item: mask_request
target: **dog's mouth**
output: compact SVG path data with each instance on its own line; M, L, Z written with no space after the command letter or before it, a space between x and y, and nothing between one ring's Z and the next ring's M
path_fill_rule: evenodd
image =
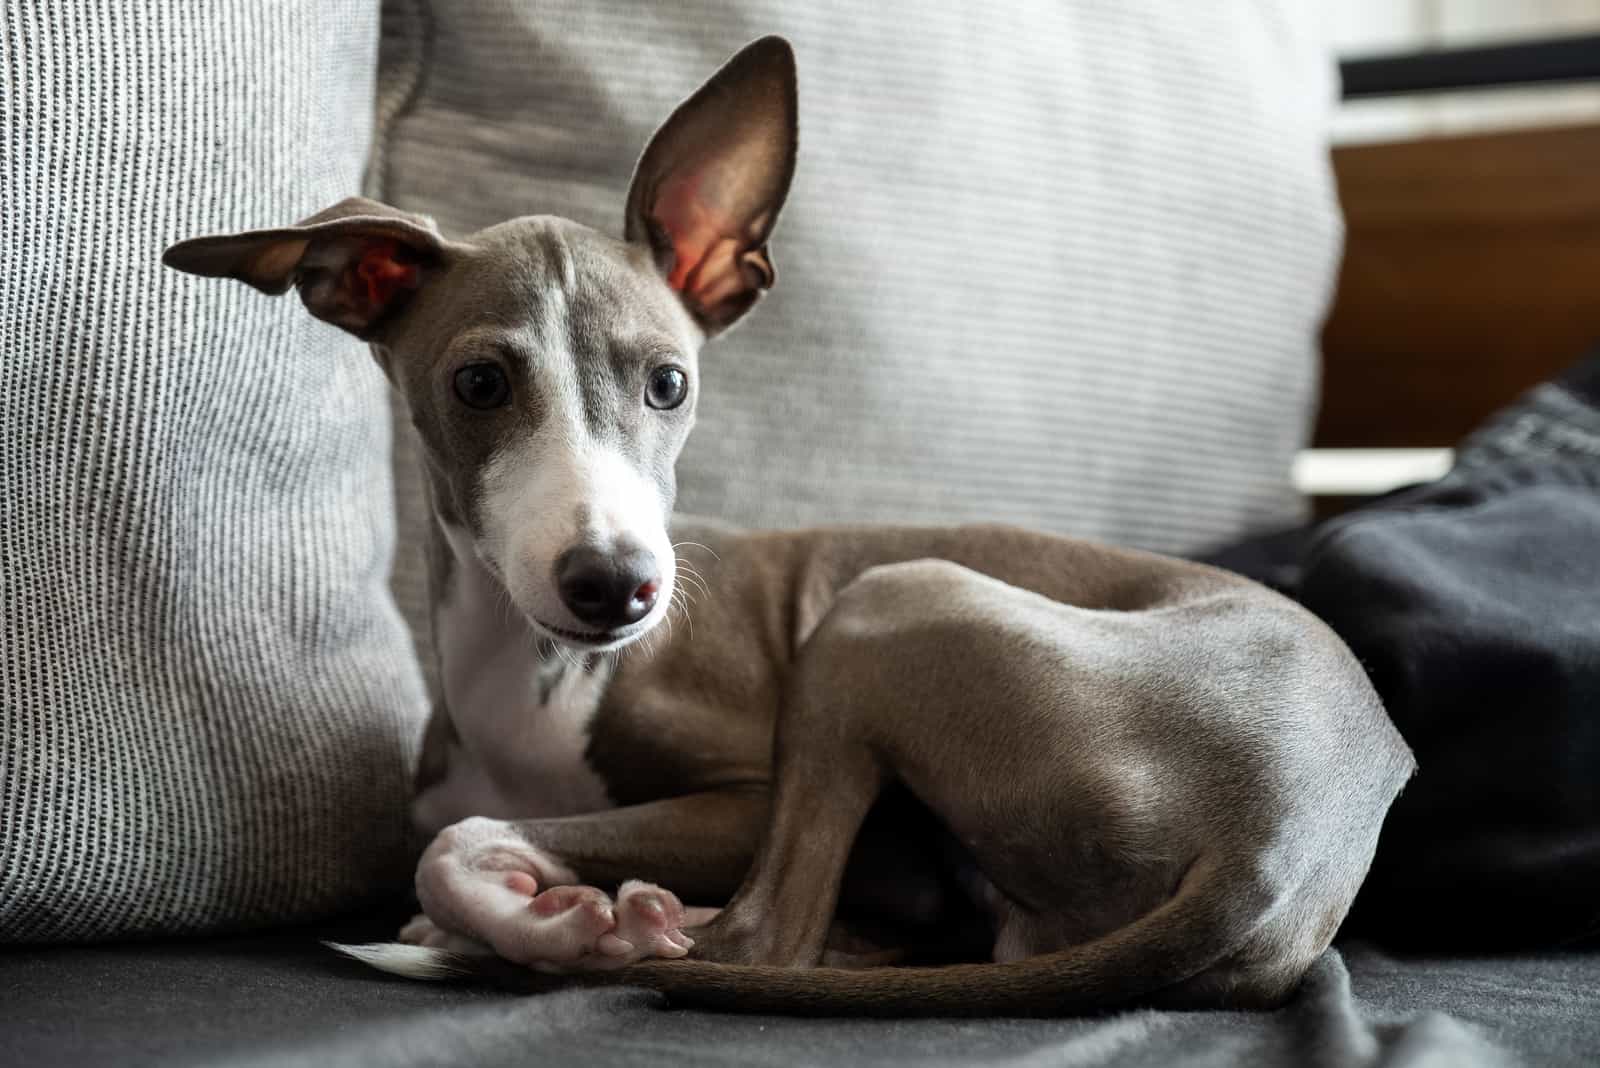
M553 638L563 643L588 652L604 651L622 646L642 635L651 625L645 620L623 627L601 631L581 631L554 625L536 617L530 617L535 624Z

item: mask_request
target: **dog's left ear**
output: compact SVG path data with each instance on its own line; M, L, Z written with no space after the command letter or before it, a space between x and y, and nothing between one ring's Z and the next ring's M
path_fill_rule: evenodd
M709 335L725 328L741 316L777 277L766 246L791 183L797 151L797 95L794 53L785 39L770 35L745 47L673 113L653 137L636 168L627 203L626 238L649 245L669 283Z
M294 286L311 314L365 339L372 337L385 317L397 310L439 265L444 255L444 241L430 219L359 197L351 197L293 226L195 238L177 243L165 250L163 263L192 274L237 279L275 296Z

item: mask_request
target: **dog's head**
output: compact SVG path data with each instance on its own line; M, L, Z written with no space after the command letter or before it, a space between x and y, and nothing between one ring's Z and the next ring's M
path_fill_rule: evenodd
M747 46L676 110L653 137L638 163L626 203L623 241L550 215L518 218L458 240L447 240L424 218L355 197L294 226L189 240L170 247L163 261L192 274L235 278L273 295L295 287L309 312L364 339L407 404L423 445L436 512L452 538L467 538L525 615L548 636L590 650L618 647L646 633L667 611L677 570L666 528L675 497L674 464L695 419L698 350L705 340L733 324L776 279L767 244L789 186L796 154L796 91L793 55L786 41L770 36Z

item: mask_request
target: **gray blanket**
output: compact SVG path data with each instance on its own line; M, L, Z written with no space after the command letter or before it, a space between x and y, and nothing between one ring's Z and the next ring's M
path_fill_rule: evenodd
M158 945L15 950L0 955L0 1065L271 1065L522 1066L847 1065L1163 1066L1441 1066L1600 1064L1600 954L1408 961L1356 944L1323 957L1292 1004L1275 1013L1173 1013L1138 1011L1091 1019L958 1021L824 1020L723 1016L668 1008L657 994L624 989L522 997L476 988L392 980L332 955L308 933Z

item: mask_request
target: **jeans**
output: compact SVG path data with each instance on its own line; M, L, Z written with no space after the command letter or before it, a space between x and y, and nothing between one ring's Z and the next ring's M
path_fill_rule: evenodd
M1344 931L1420 949L1527 948L1600 942L1600 360L1598 354L1557 380L1536 388L1460 444L1455 467L1440 481L1398 492L1313 528L1249 542L1209 558L1293 595L1337 631L1365 665L1392 718L1417 755L1420 769L1389 813L1373 867Z

